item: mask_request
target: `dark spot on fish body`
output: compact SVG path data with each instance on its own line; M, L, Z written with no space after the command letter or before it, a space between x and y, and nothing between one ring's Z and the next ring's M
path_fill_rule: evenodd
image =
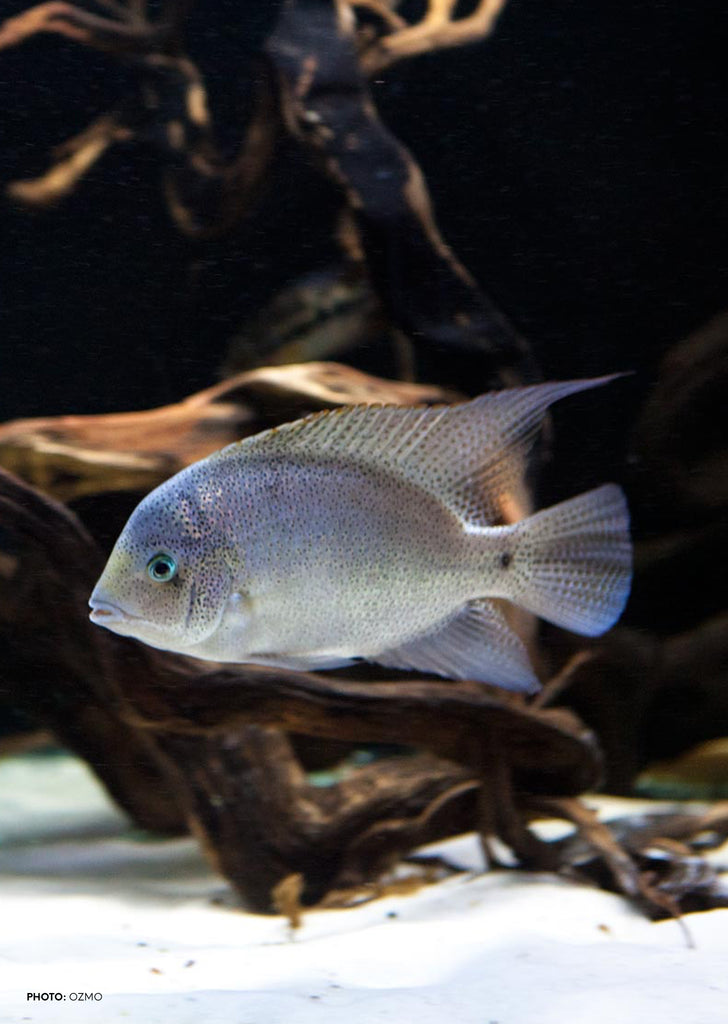
M508 569L512 563L513 559L512 553L507 551L500 554L499 561L500 567L504 569Z

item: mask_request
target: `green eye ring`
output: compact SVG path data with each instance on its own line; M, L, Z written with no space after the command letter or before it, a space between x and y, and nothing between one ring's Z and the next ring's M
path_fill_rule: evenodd
M166 583L172 580L176 575L178 570L178 566L174 557L164 552L158 552L151 558L147 564L147 573L151 580L157 583Z

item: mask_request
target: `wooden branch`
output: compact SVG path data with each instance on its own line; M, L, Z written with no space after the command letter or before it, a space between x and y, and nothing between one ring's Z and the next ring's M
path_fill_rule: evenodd
M579 801L572 798L543 798L527 801L531 808L548 816L574 822L577 832L552 844L552 852L561 870L570 875L590 879L597 884L628 896L640 909L655 920L670 916L678 918L682 912L728 906L728 896L717 872L700 854L706 847L706 834L712 834L711 846L720 846L728 837L728 802L719 803L703 813L661 812L646 814L633 814L611 821L599 821L595 813ZM604 878L604 866L611 876L611 881Z
M0 465L62 501L71 501L90 494L125 490L148 491L175 472L231 442L305 413L344 404L381 402L394 404L431 403L452 397L451 393L437 387L382 380L337 363L311 363L255 369L195 394L178 404L141 412L82 416L66 416L14 421L0 426Z
M366 9L381 19L390 30L395 31L406 30L410 24L393 9L397 0L359 0L339 0L340 18L344 18L343 9L348 8L352 11L359 9Z
M568 711L539 709L478 684L415 680L355 680L251 667L200 672L200 664L145 647L90 625L85 600L104 559L77 519L64 508L0 470L0 638L3 642L2 695L86 758L110 791L137 821L153 828L179 829L188 823L248 907L268 912L282 880L298 874L304 904L347 886L366 885L419 844L474 828L510 844L523 868L582 870L584 845L612 869L613 885L653 914L677 913L681 905L718 906L722 897L709 870L673 844L702 832L727 830L725 807L687 822L684 816L658 830L639 824L627 845L598 823L572 796L597 782L600 758L593 737ZM326 790L311 787L282 729L318 736L403 743L424 751L414 756L370 765ZM576 823L580 842L542 843L528 825L544 812ZM671 860L660 875L650 848L659 846Z
M417 843L478 824L472 784L460 790L496 743L507 752L517 785L536 791L572 793L596 780L600 765L594 741L566 711L534 712L479 685L405 680L367 682L249 667L203 672L201 664L148 648L95 627L88 621L86 601L104 559L76 518L63 507L0 470L0 629L6 652L3 668L4 699L18 706L88 760L112 793L138 819L153 827L166 807L168 827L181 827L182 813L251 907L268 908L272 883L297 870L304 873L306 898L316 898L339 879L374 878L384 865ZM428 751L418 759L359 773L336 789L318 795L304 784L296 758L271 727L361 743L379 739Z
M355 220L373 283L395 325L430 353L457 350L477 356L478 375L502 383L538 376L529 349L511 325L485 296L442 237L437 226L424 176L412 155L380 122L356 55L354 34L338 23L334 6L321 0L297 0L286 5L266 48L277 76L285 125L341 192Z
M167 4L157 22L149 22L145 7L107 8L112 16L102 17L66 3L42 4L0 27L0 45L12 46L37 31L56 31L132 62L142 86L73 142L53 168L35 180L11 184L9 193L19 201L40 206L56 202L68 193L115 140L134 140L154 147L161 162L167 206L181 232L200 237L219 234L245 214L264 182L281 119L341 191L353 216L372 281L395 328L419 344L432 365L427 376L438 377L443 354L456 348L460 362L470 354L479 387L536 379L538 372L528 346L475 282L439 232L423 174L410 153L379 122L357 51L357 23L345 0L295 0L283 6L277 26L265 47L273 73L262 83L257 110L246 130L239 156L231 162L221 158L214 136L204 82L195 64L182 51L183 2ZM420 24L403 27L384 0L369 0L366 6L377 8L391 31L366 52L375 63L429 47L449 44L487 31L502 0L483 0L471 14L457 19L453 3L433 0ZM278 96L272 97L273 78L278 82ZM353 250L350 230L347 254Z
M125 12L123 17L107 18L92 13L74 4L57 0L51 0L31 8L0 24L0 50L18 45L34 35L41 33L55 33L96 49L139 53L151 51L166 42L177 26L173 23L161 21L155 24L139 17L134 17L123 8L115 8L120 12Z
M112 796L140 826L166 832L178 832L186 829L182 810L157 753L153 739L122 721L113 696L105 688L105 649L85 623L83 604L102 560L91 539L73 515L0 470L0 636L3 652L0 680L3 701L19 709L40 726L53 731L60 741L88 762Z
M60 147L56 162L39 178L11 183L7 190L12 199L30 206L47 207L65 198L114 142L135 140L152 146L162 159L164 186L170 212L181 232L207 238L226 230L247 211L263 182L278 131L278 119L267 88L259 89L257 108L245 133L239 154L230 162L220 155L214 137L204 82L195 64L182 53L182 34L189 3L178 0L165 4L158 20L150 20L145 4L102 3L112 17L101 17L71 3L52 1L32 8L0 25L0 50L14 46L41 32L51 32L118 57L136 69L143 87L124 99L116 110L95 120L81 135Z
M217 737L159 735L157 742L169 758L171 771L187 801L191 823L216 868L231 882L247 907L263 913L272 910L272 890L290 874L302 875L302 901L306 904L318 902L329 890L371 882L414 847L472 827L473 800L448 801L448 815L428 815L428 808L461 785L471 794L478 782L466 783L464 770L426 755L383 762L363 768L339 784L323 789L309 785L287 739L278 731L252 726Z
M378 11L390 30L363 47L361 55L362 69L370 75L380 72L397 61L426 53L480 41L492 32L496 21L507 0L480 0L470 14L457 16L458 0L429 0L421 18L414 24L398 24L382 10ZM372 6L369 2L363 3L359 0L350 0L351 6Z
M123 640L90 625L85 600L103 559L72 513L5 474L0 472L0 518L3 524L0 583L0 632L7 643L3 669L5 697L57 733L60 739L88 760L112 794L146 827L183 827L180 811L249 907L269 911L273 886L294 871L304 875L304 900L316 900L332 887L370 881L395 859L421 843L472 827L474 783L467 783L467 770L425 755L364 769L326 791L309 787L287 741L279 733L253 725L221 732L201 729L194 735L176 735L159 729L138 731L128 719L141 713L145 720L172 713L180 692L194 686L195 669L188 662Z
M118 116L108 113L93 121L82 133L57 148L56 155L57 159L50 169L38 178L16 181L9 184L6 190L10 198L30 206L40 207L53 205L72 193L78 183L113 144L132 139L132 132L119 122Z
M249 907L269 911L272 886L294 870L305 873L305 899L316 899L344 872L348 880L374 877L389 860L409 851L413 843L441 837L446 828L467 828L464 803L446 819L424 820L414 829L408 819L420 817L430 802L464 780L463 769L426 755L354 773L339 786L322 791L309 786L288 741L279 734L253 726L217 735L177 736L138 730L127 721L125 685L136 679L153 706L158 678L173 675L182 682L191 670L185 661L118 639L92 626L87 617L87 595L104 559L73 514L0 470L0 638L3 643L2 696L86 760L112 795L140 826L168 832L192 828ZM360 853L348 861L347 850L375 824L392 818L387 840L368 869Z
M363 682L338 677L255 666L242 666L210 672L160 671L153 695L147 694L146 683L128 680L123 691L130 704L125 713L134 724L154 731L190 735L229 731L253 723L311 735L367 743L397 743L424 749L472 769L481 766L483 753L496 742L507 754L517 789L534 793L575 794L598 784L600 764L595 738L565 709L534 711L518 699L479 683L374 679Z
M579 838L589 847L597 851L611 872L618 890L633 897L640 894L639 870L629 854L615 839L608 827L600 821L594 811L577 800L566 798L547 798L538 802L534 805L543 810L547 815L568 820L577 825Z
M223 158L216 145L203 82L198 74L193 88L181 88L173 72L165 91L173 93L171 110L184 99L183 116L168 120L166 138L172 151L163 152L163 190L169 211L178 229L187 236L198 238L214 238L226 233L247 215L264 189L266 176L280 132L280 120L269 83L264 76L257 82L253 112L245 128L242 142L236 155L230 160ZM190 116L199 109L194 132L185 126L186 116ZM193 68L192 62L186 61L186 67Z

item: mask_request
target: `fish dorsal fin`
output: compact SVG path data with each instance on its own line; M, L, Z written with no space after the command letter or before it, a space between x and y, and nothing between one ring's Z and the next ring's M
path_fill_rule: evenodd
M498 608L489 599L479 599L469 603L453 616L436 627L430 632L394 649L383 652L371 659L388 667L424 671L455 678L485 682L519 692L534 693L541 687L532 669L526 648L520 638L510 628Z
M468 402L449 406L411 407L372 405L358 405L315 414L230 445L212 458L298 456L334 456L389 469L445 501L463 520L476 525L489 525L502 520L503 498L522 481L524 469L523 460L531 446L549 406L560 398L607 383L618 374L599 378L548 383L488 393Z

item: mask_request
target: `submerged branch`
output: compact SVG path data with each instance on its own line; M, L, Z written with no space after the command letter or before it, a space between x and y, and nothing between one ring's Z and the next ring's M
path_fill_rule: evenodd
M347 0L352 7L366 7L378 14L390 30L377 36L375 40L362 43L361 58L362 69L369 75L378 73L400 60L426 53L473 43L480 41L492 32L496 21L507 0L479 0L470 14L458 15L457 11L459 0L429 0L421 17L417 22L410 24L399 18L386 6L386 0Z
M480 380L485 374L502 385L539 376L529 349L510 323L481 290L439 232L425 178L414 157L380 121L357 57L355 34L338 23L333 6L320 0L300 0L285 6L265 49L277 74L282 112L287 128L341 192L356 229L372 280L393 323L429 353L460 351L477 357Z
M128 8L116 4L111 9L118 17L107 18L92 13L77 5L59 0L51 0L31 8L0 24L0 50L18 45L34 35L41 33L55 33L96 49L139 53L153 50L168 42L172 34L178 30L178 24L173 20L151 23Z
M63 33L90 47L106 50L137 70L139 87L66 147L46 175L9 186L10 196L29 205L48 206L68 194L114 141L136 141L152 146L160 162L167 205L178 228L186 234L205 238L226 230L248 211L263 184L282 123L340 192L350 224L344 247L347 258L362 258L394 328L418 342L425 356L435 362L453 349L477 359L480 384L510 384L539 377L531 352L510 323L481 290L439 232L425 179L414 157L380 122L365 78L372 69L417 52L481 38L489 31L504 0L482 0L471 13L460 16L451 0L431 0L420 22L408 25L385 0L369 0L364 6L377 15L386 30L367 43L367 28L358 24L355 5L342 0L294 0L283 5L277 24L264 47L266 65L259 83L257 107L244 132L238 155L230 161L221 154L213 128L203 76L182 48L185 3L167 3L157 21L150 20L146 5L107 5L108 16L100 16L68 3L42 4L0 26L0 46L12 46L39 30Z
M76 5L55 0L30 9L0 25L0 51L19 44L41 32L60 34L88 47L106 52L136 69L140 87L120 101L116 109L99 117L81 134L58 148L56 161L46 173L33 180L12 182L6 189L10 197L29 206L50 206L68 195L114 142L138 141L151 146L158 154L164 170L164 187L171 215L183 234L206 235L222 232L243 215L262 183L278 131L278 121L268 92L262 91L237 156L230 161L221 155L215 140L204 81L196 65L183 52L182 37L189 4L180 0L164 4L161 16L153 22L145 3L103 4L111 16L99 16Z
M312 362L251 370L197 393L176 404L146 411L100 415L51 417L16 421L0 425L0 465L63 502L106 492L149 490L191 463L232 442L273 425L311 412L347 404L372 403L407 404L445 401L453 395L438 387L383 380L338 363Z
M214 865L224 873L249 908L268 912L274 905L273 891L290 875L300 875L300 897L307 904L349 887L376 893L373 883L400 858L423 843L473 829L509 844L522 868L565 871L602 880L600 865L610 867L609 884L655 915L676 912L684 905L715 906L725 897L709 867L686 845L702 832L726 833L725 807L708 814L667 820L660 826L638 824L628 835L599 824L574 796L597 781L601 759L592 734L567 710L543 710L480 684L372 677L369 681L246 666L200 671L200 664L148 648L95 627L88 621L86 599L104 558L75 516L63 507L0 470L0 634L5 645L2 699L21 709L87 760L113 795L137 821L153 828L182 829L186 823L201 839ZM357 770L326 790L312 787L285 731L357 742L386 741L419 749L415 756L385 760ZM572 821L579 832L569 840L548 844L533 833L530 822L546 814Z
M568 712L537 712L476 684L404 680L362 682L248 666L202 672L200 664L140 645L93 626L88 619L87 598L104 558L72 512L0 470L0 548L0 633L5 644L4 699L23 710L88 761L112 793L137 819L153 826L164 800L202 836L215 861L252 906L266 907L272 883L303 869L311 898L319 898L340 877L371 880L389 862L423 841L479 826L472 786L457 787L475 779L491 745L507 752L508 768L520 788L568 794L596 781L600 763L593 739ZM301 766L272 726L284 731L361 742L384 740L424 751L418 759L369 768L318 796L304 783Z
M106 114L97 119L80 134L57 148L57 162L39 178L16 181L9 184L6 191L10 198L31 206L41 207L53 205L73 192L80 180L115 142L131 140L132 131L119 122L118 115Z

